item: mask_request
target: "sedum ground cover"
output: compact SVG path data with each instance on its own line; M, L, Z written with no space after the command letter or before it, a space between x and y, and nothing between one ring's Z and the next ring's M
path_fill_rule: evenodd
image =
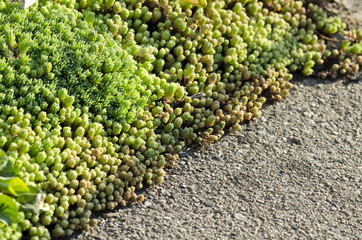
M131 202L142 201L143 197L134 193L138 189L163 182L164 167L172 167L178 157L177 153L187 144L205 145L218 140L225 132L241 130L241 124L260 116L263 103L268 100L283 100L292 87L291 80L294 73L301 72L306 75L317 74L321 79L342 75L351 80L358 78L359 67L362 63L362 30L346 30L346 25L338 18L329 17L319 6L303 1L242 0L238 1L170 1L166 0L124 1L105 0L42 1L23 11L17 4L0 3L0 214L0 239L16 239L27 237L34 239L45 239L69 236L77 229L86 230L97 223L91 217L93 212L113 209Z

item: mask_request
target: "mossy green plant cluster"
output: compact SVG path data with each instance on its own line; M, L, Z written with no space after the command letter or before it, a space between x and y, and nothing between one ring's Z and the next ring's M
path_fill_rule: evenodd
M174 166L178 153L185 145L193 143L204 146L219 139L226 132L241 130L241 124L260 116L263 104L268 100L281 100L287 96L292 86L290 82L295 72L311 75L317 67L320 78L335 77L340 74L352 79L356 78L362 61L361 50L362 31L345 31L346 26L340 19L328 17L319 6L300 1L243 0L205 1L132 0L122 1L109 0L53 1L44 0L24 11L16 4L0 3L0 146L11 164L19 170L19 178L42 191L41 208L38 212L19 206L19 214L13 222L0 221L0 239L13 239L28 235L32 239L45 239L69 236L76 230L87 230L97 223L91 217L92 213L125 205L130 202L142 201L143 197L134 193L138 189L163 182L164 166ZM332 47L327 42L337 34L343 36L344 40Z

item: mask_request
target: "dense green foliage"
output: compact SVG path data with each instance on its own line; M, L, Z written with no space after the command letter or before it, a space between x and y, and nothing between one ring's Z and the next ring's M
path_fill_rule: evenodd
M38 187L45 193L40 211L20 207L18 217L8 226L1 224L0 239L17 239L23 234L35 239L70 236L76 229L86 230L97 223L90 216L95 211L112 210L129 202L143 201L134 191L146 185L163 183L164 166L172 166L177 158L177 153L188 143L204 145L217 140L227 131L239 130L242 123L260 116L263 103L268 99L282 100L293 86L290 82L295 71L310 76L318 65L320 78L341 74L355 79L362 61L361 50L362 31L345 32L346 25L339 19L328 17L320 7L300 1L245 0L199 1L197 5L190 4L198 1L137 0L117 1L113 0L43 1L27 10L22 10L15 4L0 3L0 146L6 154L11 165L19 169L19 180ZM324 40L332 38L338 33L346 39L332 46Z
M25 182L35 182L46 194L45 200L48 210L40 212L26 212L26 220L19 222L23 230L29 230L30 236L48 236L44 226L55 224L53 236L62 236L70 221L67 235L79 226L87 228L91 210L113 209L118 203L138 199L134 193L135 187L141 189L147 166L147 183L162 182L164 159L158 155L166 150L156 142L157 137L154 131L158 126L147 106L156 100L182 99L184 92L181 86L149 74L148 69L153 66L146 60L138 63L131 57L143 49L133 44L120 45L114 41L110 34L100 34L90 27L92 21L79 12L60 5L54 5L38 10L23 11L14 5L5 5L2 15L1 36L3 47L0 72L1 103L0 108L0 145L7 153L10 163L21 169L20 176ZM94 200L85 213L80 210L68 211L69 205L85 199L89 201ZM97 189L98 185L105 185L108 201L104 198L105 192L100 193ZM139 148L149 160L141 162ZM10 232L6 232L5 238L12 236ZM99 194L102 201L95 202ZM71 196L69 200L61 196Z

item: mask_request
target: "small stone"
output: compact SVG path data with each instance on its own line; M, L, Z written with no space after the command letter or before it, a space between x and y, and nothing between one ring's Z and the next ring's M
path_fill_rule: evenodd
M212 218L213 218L214 214L212 213L211 213L207 215L207 217Z
M352 213L350 211L346 210L344 211L345 215L349 217L350 216L352 216Z
M264 122L268 120L263 116L262 116L258 119L262 122Z
M309 111L307 111L303 113L304 116L310 118L313 116L313 112Z
M288 142L291 144L293 144L300 145L302 141L301 140L301 139L297 137L292 137L292 136L288 138Z
M248 220L247 219L247 217L240 213L235 213L234 216L237 220L244 221Z
M208 207L212 207L214 204L212 201L206 200L202 202L204 203L204 205Z
M111 213L107 213L106 216L110 218L119 216L119 213L117 212L109 212Z
M153 204L151 202L147 201L145 201L144 204L146 207L149 207Z
M158 201L160 203L158 204L165 205L166 205L167 202L164 200L162 199Z
M212 160L217 161L221 161L222 159L221 158L217 156L213 156L212 159Z

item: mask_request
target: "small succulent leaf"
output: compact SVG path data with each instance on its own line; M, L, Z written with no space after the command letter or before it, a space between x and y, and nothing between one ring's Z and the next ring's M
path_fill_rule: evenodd
M12 165L5 153L1 150L0 151L0 176L5 177L11 177L15 176L19 173L19 169Z
M16 177L0 177L0 188L1 192L12 195L17 196L24 193L29 192L29 188L26 185L20 178Z
M5 225L9 226L11 223L16 222L18 213L18 207L17 207L14 199L4 194L0 193L0 222L4 223Z

